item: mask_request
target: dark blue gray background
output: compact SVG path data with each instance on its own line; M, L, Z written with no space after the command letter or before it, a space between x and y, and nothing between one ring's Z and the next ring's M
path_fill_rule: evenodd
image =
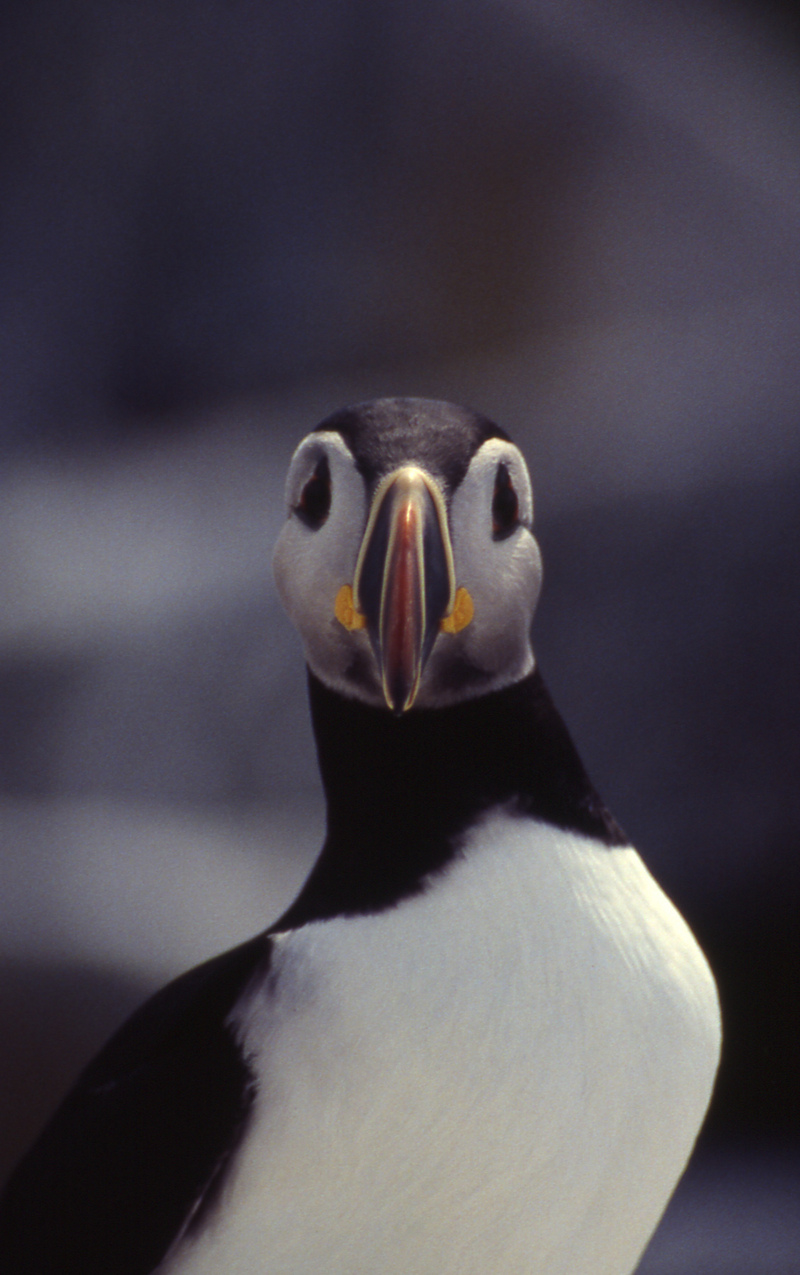
M145 3L27 0L0 12L0 1116L1 1177L81 1064L136 1001L174 972L266 924L288 900L320 842L322 819L299 648L275 598L268 559L281 519L281 480L295 441L342 402L404 392L468 402L506 425L531 460L546 581L534 632L541 665L600 790L703 941L719 978L726 1025L724 1065L703 1145L641 1269L653 1275L781 1275L798 1270L800 1158L798 587L800 536L800 29L791 6L607 0L177 0Z

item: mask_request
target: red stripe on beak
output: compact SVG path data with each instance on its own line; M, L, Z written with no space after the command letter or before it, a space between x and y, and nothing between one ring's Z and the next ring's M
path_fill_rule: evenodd
M422 649L425 626L425 614L421 524L418 495L412 490L399 499L395 505L385 568L380 620L380 639L384 693L390 707L398 714L410 706L416 694L422 669Z

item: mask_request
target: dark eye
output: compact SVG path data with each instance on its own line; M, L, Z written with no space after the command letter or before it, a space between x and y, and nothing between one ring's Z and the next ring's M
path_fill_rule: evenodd
M494 540L502 540L511 534L518 524L519 518L519 507L517 495L511 480L507 466L501 462L497 469L492 505L492 532Z
M331 479L328 458L323 455L318 462L312 475L305 484L301 492L299 501L294 511L303 523L312 530L317 530L323 525L329 513L331 505Z

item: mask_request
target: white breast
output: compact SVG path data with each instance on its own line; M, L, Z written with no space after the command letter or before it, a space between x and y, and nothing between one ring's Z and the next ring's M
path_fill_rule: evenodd
M422 895L378 916L320 922L277 939L274 990L259 991L239 1013L239 1028L260 1081L254 1121L216 1218L197 1240L179 1247L164 1269L178 1275L473 1275L621 1275L632 1270L688 1157L710 1095L719 1051L719 1017L714 981L692 934L631 849L616 849L518 817L496 813L474 832L461 858Z

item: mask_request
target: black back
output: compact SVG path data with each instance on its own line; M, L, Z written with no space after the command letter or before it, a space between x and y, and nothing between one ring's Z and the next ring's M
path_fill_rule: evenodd
M159 992L125 1023L86 1069L38 1141L16 1169L0 1202L0 1270L3 1275L150 1275L184 1227L190 1231L208 1217L229 1162L243 1134L254 1094L253 1079L225 1018L252 978L268 969L271 942L261 936L188 972Z
M388 907L419 890L429 874L443 867L458 853L460 836L482 813L500 805L618 847L628 841L595 791L538 670L510 687L445 708L413 710L398 718L384 709L340 696L309 673L310 699L321 772L328 805L328 835L320 857L299 896L273 929L282 929L338 914L370 913Z

